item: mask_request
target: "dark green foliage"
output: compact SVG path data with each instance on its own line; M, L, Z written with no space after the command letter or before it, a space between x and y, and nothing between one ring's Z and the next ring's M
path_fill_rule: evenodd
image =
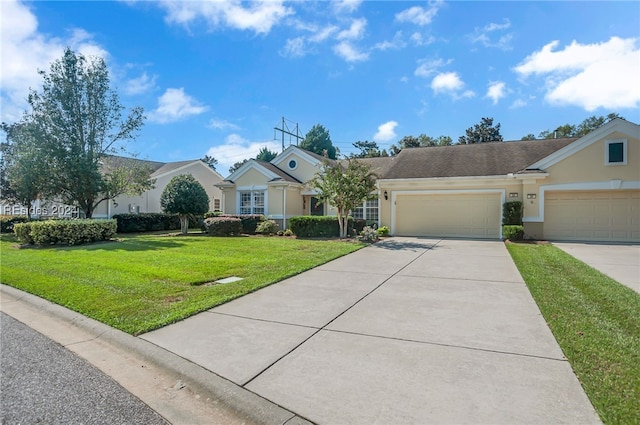
M28 217L23 215L0 215L0 233L12 233L14 225L18 223L23 223L28 221Z
M14 224L14 230L18 239L23 242L28 244L43 245L52 245L56 244L75 245L99 241L110 240L116 235L117 225L116 220L94 220L87 219L83 220L56 220L36 221Z
M306 135L304 140L300 143L300 147L304 149L320 155L325 155L331 159L337 159L337 150L333 145L328 130L323 126L316 123Z
M503 137L500 132L501 123L494 126L493 122L493 118L483 117L480 123L468 128L466 132L465 136L460 136L458 142L460 144L469 144L493 142L499 142L503 141Z
M256 157L256 160L262 161L269 162L275 158L278 155L277 152L270 151L267 147L263 147L259 152Z
M333 216L297 216L289 219L290 230L297 236L302 238L309 237L340 237L340 227L337 217ZM351 217L349 217L347 226L351 234L356 234L362 231L366 224L366 221L361 219L355 220Z
M117 229L118 233L129 233L144 232L166 230L180 230L180 220L178 214L154 213L140 213L138 214L117 214L112 217L117 221ZM199 227L199 219L195 216L189 215L189 228L195 228Z
M524 227L521 225L504 225L502 231L503 235L502 236L504 240L516 241L520 241L524 239Z
M179 214L181 225L181 232L186 235L188 231L188 217L192 215L201 216L207 212L209 208L209 198L203 186L191 175L186 174L173 177L163 191L160 199L161 207L165 213Z
M236 236L241 234L243 230L241 218L226 216L220 216L218 217L211 217L204 220L204 226L207 234L211 236Z
M231 217L240 219L242 224L242 229L243 233L248 234L256 234L256 229L260 222L264 221L266 219L264 215L256 214L240 214L236 215L230 214L220 214L219 217Z
M523 205L521 201L511 201L503 203L503 225L522 225L523 209Z
M223 215L223 213L218 211L209 211L204 214L204 218L206 219L207 218L219 216Z
M218 160L212 156L206 155L204 157L200 159L203 162L208 166L215 171L216 169L216 165L218 164Z

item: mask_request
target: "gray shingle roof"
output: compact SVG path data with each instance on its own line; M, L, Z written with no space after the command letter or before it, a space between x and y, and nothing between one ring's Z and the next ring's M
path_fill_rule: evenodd
M301 183L300 181L274 165L269 162L261 161L257 160L253 160L265 168L279 176L279 179L274 179L271 181L279 180L296 183Z
M495 176L521 172L525 171L529 166L573 142L576 138L556 139L488 143L403 149L395 159L387 158L390 162L383 167L384 172L379 176L384 179L429 178L448 177Z

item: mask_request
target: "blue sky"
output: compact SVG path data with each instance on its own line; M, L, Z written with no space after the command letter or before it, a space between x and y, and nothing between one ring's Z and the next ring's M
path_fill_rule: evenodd
M159 161L194 159L209 154L219 159L218 170L226 176L230 164L255 155L263 145L279 152L281 141L274 139L274 129L285 116L291 129L297 122L303 135L315 124L324 124L342 154L348 154L357 140L374 140L385 149L405 135L451 136L455 140L483 117L494 117L507 141L569 123L576 124L590 116L617 112L631 121L640 122L640 2L588 2L294 1L182 1L27 2L1 0L2 35L1 113L3 122L14 122L26 107L27 88L41 85L36 69L48 69L50 61L61 57L64 46L106 59L123 105L144 107L148 119L137 140L128 146L141 157Z

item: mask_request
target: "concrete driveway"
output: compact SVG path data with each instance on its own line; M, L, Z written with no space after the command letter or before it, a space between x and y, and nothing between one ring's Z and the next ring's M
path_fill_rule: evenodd
M615 280L640 293L640 244L613 244L591 243L576 243L554 242L554 245L576 258L594 268L607 275Z
M141 337L194 362L317 424L532 423L600 423L594 410L553 337L502 242L401 238L391 238L249 295Z

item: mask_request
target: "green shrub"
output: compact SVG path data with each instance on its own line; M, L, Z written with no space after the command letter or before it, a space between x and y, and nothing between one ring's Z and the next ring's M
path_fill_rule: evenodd
M289 236L287 237L294 236L294 232L290 229L286 229L283 233L283 236Z
M378 236L387 236L390 234L390 230L389 227L385 226L382 226L377 229Z
M111 220L86 219L82 220L51 220L22 223L14 225L15 233L19 240L25 243L39 245L52 245L57 244L74 245L112 239L116 235L117 225L116 220Z
M154 213L140 213L138 214L117 214L112 217L117 220L119 233L130 233L156 231L169 230L179 230L181 225L178 214ZM189 228L195 228L200 227L202 219L194 216L189 216Z
M204 219L208 218L213 217L221 216L223 213L219 211L209 211L204 214Z
M0 215L0 233L12 233L14 224L28 222L28 217L24 215Z
M259 223L256 228L256 233L271 235L277 232L278 226L278 224L273 220L266 220Z
M238 215L230 214L223 214L218 217L231 217L240 219L242 224L242 231L247 234L255 234L258 224L266 219L264 215L256 214L236 214Z
M373 228L369 226L365 226L363 230L359 233L359 235L358 239L362 241L369 242L374 242L378 240L378 232Z
M339 237L339 224L336 216L297 216L291 218L289 222L291 229L295 235L302 238L309 237ZM365 226L365 220L355 220L349 216L348 223L349 234L358 234Z
M523 209L523 205L521 201L511 201L503 203L503 225L522 225Z
M211 217L204 220L204 226L208 235L213 236L225 236L240 235L243 231L241 219L236 217L222 216L217 217Z
M524 239L524 227L521 225L503 225L503 239L508 240L515 241L519 241Z

